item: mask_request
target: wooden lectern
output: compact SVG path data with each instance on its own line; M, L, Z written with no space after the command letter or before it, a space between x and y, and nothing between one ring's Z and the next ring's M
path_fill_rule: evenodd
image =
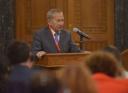
M88 53L84 52L85 53L54 53L50 54L52 53L44 55L36 64L37 65L45 67L55 67L60 66L58 67L70 64L80 63L85 61L86 56L90 54L91 53L86 52Z

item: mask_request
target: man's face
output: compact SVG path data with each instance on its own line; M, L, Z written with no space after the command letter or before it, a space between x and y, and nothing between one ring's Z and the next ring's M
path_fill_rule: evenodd
M60 13L55 13L53 17L54 18L50 20L48 24L51 26L54 31L59 31L63 29L64 27L64 17L62 12Z

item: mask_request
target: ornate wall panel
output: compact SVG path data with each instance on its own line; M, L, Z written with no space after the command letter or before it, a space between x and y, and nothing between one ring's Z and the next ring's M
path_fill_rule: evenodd
M68 10L67 12L68 7L66 6L67 1L65 0L16 0L16 18L17 16L16 21L16 37L18 40L25 41L29 43L31 43L33 34L34 34L34 32L47 25L46 14L49 9L54 8L59 8L63 10L65 14L65 24L68 24L67 21L68 23L67 19L67 15L66 17Z
M72 27L78 27L83 31L90 35L93 38L90 40L85 40L85 46L87 50L95 50L91 48L91 45L94 45L95 49L98 49L103 47L109 44L115 44L113 43L114 41L114 0L83 0L73 0L72 19ZM78 36L74 35L76 41L78 40L79 42ZM97 46L97 43L99 43L99 46ZM102 43L101 41L102 39ZM101 43L101 47L100 45Z

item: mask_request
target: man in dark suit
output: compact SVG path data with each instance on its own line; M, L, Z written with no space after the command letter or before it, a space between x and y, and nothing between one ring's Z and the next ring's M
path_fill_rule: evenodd
M33 40L32 47L32 52L39 58L46 53L61 53L76 52L80 52L80 50L72 41L71 37L71 33L68 31L64 29L64 19L63 12L61 10L57 9L52 9L48 11L47 16L48 23L48 27L42 29L38 32L36 32Z

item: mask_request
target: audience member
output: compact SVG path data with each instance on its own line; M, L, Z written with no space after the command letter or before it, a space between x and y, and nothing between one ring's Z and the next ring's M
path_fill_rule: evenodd
M99 51L100 52L96 52L91 54L87 57L85 62L91 71L93 75L93 79L95 80L100 93L128 93L128 86L127 88L126 84L122 83L125 81L120 81L116 78L120 77L120 70L118 65L118 61L111 53L107 52Z
M63 93L62 90L62 85L58 78L55 76L56 75L49 72L51 71L43 71L45 72L41 73L42 72L34 74L32 80L31 78L30 89L30 93Z
M98 73L96 72L100 73L98 72L103 73L104 73L109 76L114 77L120 76L119 75L120 71L118 66L117 65L117 59L110 53L104 52L99 52L101 51L93 53L87 57L86 62L85 62L93 74Z
M71 65L64 68L61 70L61 68L59 73L59 70L57 74L58 76L61 80L63 82L64 86L65 90L64 88L64 93L97 93L97 89L95 85L95 82L92 80L91 75L87 68L84 67L83 64L78 64L74 65Z
M31 55L29 46L25 43L25 42L15 41L9 45L7 53L8 59L9 57L10 65L12 66L11 71L9 77L8 85L7 87L7 91L5 92L10 93L28 93L29 89L28 88L28 84L30 79L32 75L35 72L32 68L31 70L33 63L31 60Z
M126 78L128 77L128 73L123 66L121 56L121 54L118 48L112 45L109 45L107 46L102 49L104 52L108 52L114 55L115 57L118 61L117 62L119 67L121 71L121 75Z
M102 49L105 53L106 52L112 53L115 57L116 59L117 57L117 60L121 61L121 58L119 49L113 45L109 45L105 47Z

